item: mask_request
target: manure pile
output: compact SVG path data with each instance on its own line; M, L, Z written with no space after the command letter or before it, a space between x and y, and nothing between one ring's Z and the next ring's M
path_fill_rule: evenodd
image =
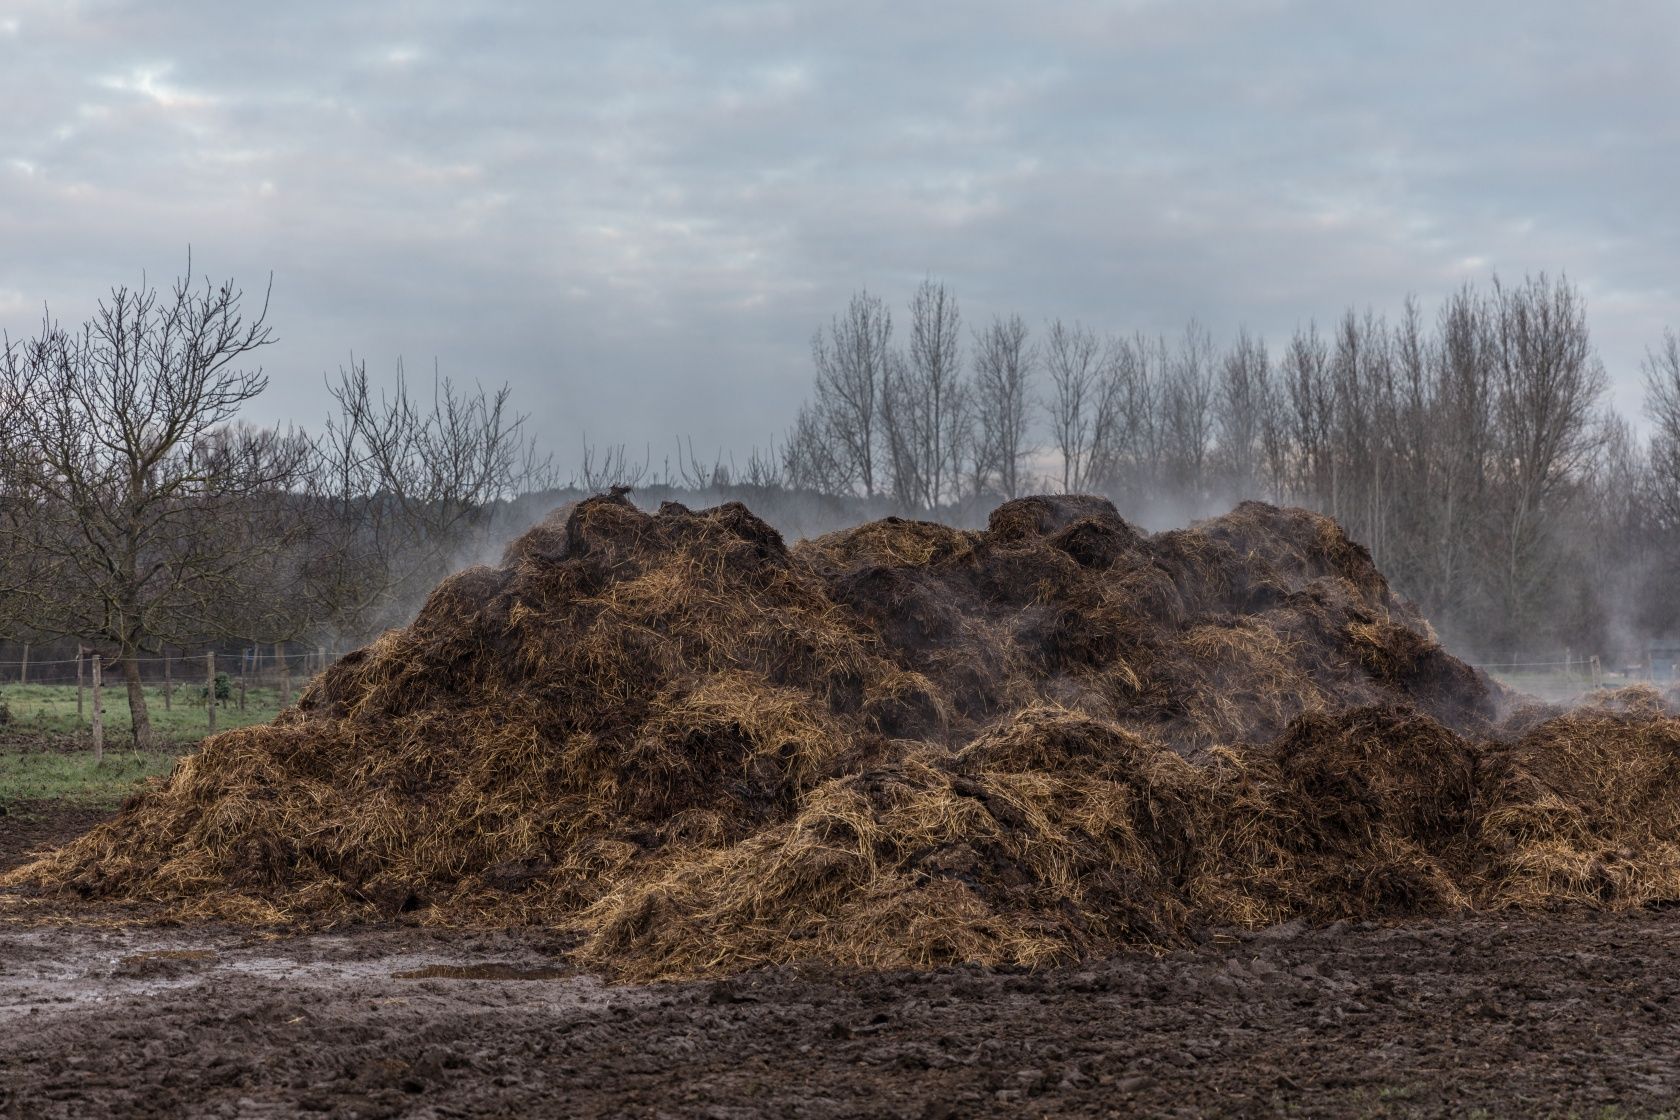
M512 544L500 568L472 568L440 584L414 622L331 666L275 724L221 733L93 832L0 881L27 890L159 905L176 917L327 924L394 917L435 925L545 923L578 933L583 961L627 980L697 976L810 958L870 967L923 967L949 961L1040 964L1115 948L1171 945L1199 927L1565 904L1624 908L1680 899L1680 724L1651 691L1621 693L1576 711L1512 706L1496 685L1441 649L1424 620L1391 593L1367 553L1325 517L1253 503L1189 529L1143 536L1099 498L1026 498L999 507L984 533L892 518L791 546L737 503L697 513L669 503L654 515L603 496L565 509Z

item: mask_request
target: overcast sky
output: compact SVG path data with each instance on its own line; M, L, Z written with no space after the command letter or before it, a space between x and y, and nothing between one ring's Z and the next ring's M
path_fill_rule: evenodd
M111 284L171 277L192 249L199 270L260 290L273 271L271 385L257 416L316 425L325 409L322 377L356 352L382 377L403 357L411 372L513 384L516 399L566 457L584 430L595 440L745 447L781 431L808 388L810 334L864 285L900 309L922 276L948 281L972 325L998 310L1081 319L1104 328L1176 331L1194 313L1223 339L1243 323L1277 341L1304 319L1330 319L1349 303L1393 310L1410 291L1430 305L1465 279L1564 270L1582 287L1619 405L1638 408L1638 360L1666 324L1680 325L1680 5L1668 0L1406 3L1138 0L1104 3L616 3L0 0L0 326L27 332L45 300L60 318L79 321Z

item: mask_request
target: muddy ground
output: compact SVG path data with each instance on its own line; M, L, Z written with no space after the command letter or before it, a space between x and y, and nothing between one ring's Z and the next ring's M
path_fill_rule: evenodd
M1196 949L1161 957L1125 956L1034 974L956 968L929 974L758 973L719 983L620 988L572 971L555 937L385 929L284 938L230 928L115 928L76 921L26 925L16 907L0 907L0 1115L11 1117L162 1116L896 1116L1083 1115L1285 1116L1653 1116L1680 1105L1680 914L1566 915L1223 934Z
M0 871L23 863L27 852L67 842L113 814L106 808L67 806L57 802L26 800L0 804Z

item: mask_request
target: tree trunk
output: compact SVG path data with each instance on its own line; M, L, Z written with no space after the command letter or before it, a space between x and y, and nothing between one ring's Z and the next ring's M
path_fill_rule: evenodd
M147 747L151 741L151 731L146 700L140 675L141 669L137 650L125 650L123 656L123 667L132 722L132 742L137 749Z

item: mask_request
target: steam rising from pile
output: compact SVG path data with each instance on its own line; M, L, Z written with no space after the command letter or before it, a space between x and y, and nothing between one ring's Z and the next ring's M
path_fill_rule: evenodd
M1099 498L1028 498L999 507L984 533L889 518L792 547L738 503L696 513L669 503L654 516L607 496L566 509L512 544L501 568L474 568L440 584L414 623L334 665L273 725L221 733L106 825L4 880L8 885L159 904L181 917L334 922L401 915L426 923L552 923L581 933L585 960L627 979L691 976L810 958L892 968L962 960L1038 964L1121 946L1168 945L1196 926L1576 903L1618 908L1680 897L1680 725L1653 694L1628 694L1571 714L1528 708L1497 724L1504 698L1478 673L1441 650L1425 622L1393 596L1366 552L1325 517L1253 503L1187 530L1141 536Z

